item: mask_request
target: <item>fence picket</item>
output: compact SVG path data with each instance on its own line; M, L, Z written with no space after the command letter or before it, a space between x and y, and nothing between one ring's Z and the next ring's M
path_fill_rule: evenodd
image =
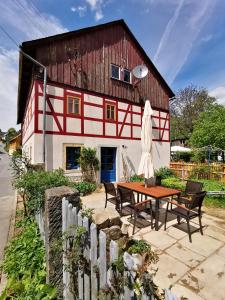
M84 299L86 300L90 300L90 291L91 293L90 286L90 275L85 272L84 275ZM88 239L88 243L85 248L84 251L84 256L86 259L89 265L90 265L90 253L89 238ZM89 219L86 217L84 217L83 220L83 227L85 227L87 231L89 237Z
M95 224L93 222L90 227L90 231L91 247L90 255L91 265L91 298L92 300L96 300L98 295L98 280L96 272L97 262L97 228Z
M115 241L111 240L110 245L110 262L112 262L118 259L118 245Z
M99 238L99 256L98 261L100 277L100 288L104 288L106 285L107 279L107 275L106 257L106 234L102 231L100 231Z
M68 241L64 239L63 240L63 282L64 286L63 295L64 299L72 300L73 298L73 296L70 290L70 272L66 269L69 268L69 264L68 260L66 256L66 252L68 248ZM70 219L70 211L72 211L72 204L70 207L68 201L64 198L62 201L62 214L63 218L62 223L62 232L64 233L68 231Z
M82 270L78 270L78 290L79 300L84 300L84 275ZM83 221L81 213L81 211L79 211L78 214L78 226L83 226Z
M77 218L78 220L77 213L77 207L73 207L72 211L74 223L75 226L77 226L78 222ZM76 232L74 229L74 234Z
M132 284L134 280L133 279L134 271L133 273L132 268L134 264L133 257L129 254L126 251L124 254L124 262L125 266L124 277L127 282L127 278ZM128 286L124 286L124 300L132 299L133 296L134 298L134 291L129 289L129 287Z

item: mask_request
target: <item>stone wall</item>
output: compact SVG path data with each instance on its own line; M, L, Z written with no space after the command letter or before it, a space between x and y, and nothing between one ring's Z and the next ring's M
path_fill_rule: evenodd
M59 293L58 299L62 299L63 283L63 254L61 246L62 234L62 199L65 197L73 206L80 207L80 201L79 192L75 189L66 186L62 186L49 189L45 191L45 195L44 218L45 242L46 256L46 260L47 282L58 289Z

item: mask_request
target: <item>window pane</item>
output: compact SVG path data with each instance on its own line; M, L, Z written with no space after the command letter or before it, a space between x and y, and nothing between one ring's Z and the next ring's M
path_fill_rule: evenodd
M126 70L125 70L124 71L124 81L129 83L131 82L130 78L131 80L130 71Z
M68 99L68 113L73 113L73 99L69 98Z
M119 79L119 67L114 65L111 65L111 76L114 78Z
M113 119L114 121L115 117L114 119L115 113L115 107L113 106L111 106L111 119Z
M107 119L110 119L110 106L107 106L107 117L106 115Z
M78 169L80 168L79 161L80 154L81 150L81 147L66 147L66 169L69 170L74 169Z
M74 101L74 112L75 114L79 114L79 99L77 103L77 101Z

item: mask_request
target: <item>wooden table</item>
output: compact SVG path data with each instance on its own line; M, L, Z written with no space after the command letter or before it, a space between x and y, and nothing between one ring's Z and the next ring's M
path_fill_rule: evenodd
M138 182L128 182L124 183L117 183L117 187L120 187L128 189L133 191L137 193L138 195L138 202L140 193L142 195L149 196L155 199L156 200L155 209L155 230L159 230L159 205L160 199L176 195L180 195L181 191L161 186L147 187L144 186L144 183Z

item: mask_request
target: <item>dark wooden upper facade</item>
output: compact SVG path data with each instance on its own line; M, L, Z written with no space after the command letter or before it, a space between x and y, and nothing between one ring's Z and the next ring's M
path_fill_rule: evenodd
M22 46L23 51L29 54L37 60L47 67L48 81L62 84L90 91L133 102L140 103L141 99L150 99L152 107L168 111L169 107L169 98L175 96L133 35L123 20L113 22L83 29L37 40L23 43ZM34 76L42 77L40 70L20 54L20 70L19 83L18 106L18 123L22 122L26 103L26 99L29 91L29 87ZM144 64L148 67L149 71L148 75L137 84L138 88L131 84L111 78L111 64L115 64L131 71L136 66L140 64Z

